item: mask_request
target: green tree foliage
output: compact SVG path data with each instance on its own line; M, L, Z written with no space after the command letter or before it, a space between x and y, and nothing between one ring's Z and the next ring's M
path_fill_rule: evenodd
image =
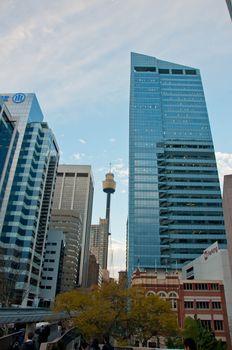
M128 312L129 327L131 334L135 335L143 344L153 336L161 336L176 335L177 331L177 320L176 315L171 309L170 303L166 301L153 294L145 296L145 290L134 288L133 287L129 296L130 306Z
M188 316L185 320L183 334L184 338L190 338L194 339L197 345L197 350L226 350L226 345L221 342L221 341L216 339L214 334L209 330L202 325L200 320L195 317L194 319Z
M85 337L88 339L95 337L100 337L107 332L113 335L116 339L121 340L129 339L131 335L136 335L138 339L142 342L146 341L154 335L175 335L177 330L177 325L176 314L172 311L169 303L155 295L145 296L145 291L137 288L122 289L117 283L112 282L99 288L94 288L90 290L77 290L61 294L57 296L55 304L55 311L67 310L71 316L71 311L75 311L78 315L73 318L73 324L78 327Z
M59 295L56 299L54 310L56 311L67 310L71 315L71 311L76 311L78 316L73 318L73 324L78 327L87 339L94 337L99 337L105 333L112 333L119 320L123 321L123 317L126 305L126 298L123 292L116 283L111 282L111 283L105 285L100 289L95 287L90 290L82 289L64 293Z
M167 348L174 349L183 349L183 340L181 336L176 336L172 337L172 336L167 338L165 343L167 347Z

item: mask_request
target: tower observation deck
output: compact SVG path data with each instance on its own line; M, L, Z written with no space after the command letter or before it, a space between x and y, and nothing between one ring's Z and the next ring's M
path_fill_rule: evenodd
M115 191L116 187L116 183L114 180L114 174L110 172L108 173L107 173L104 181L103 182L103 190L106 194L107 193L106 213L106 218L108 221L108 234L110 234L109 231L110 210L110 205L111 193L112 195Z
M105 180L102 182L103 186L103 191L107 194L106 209L107 230L107 253L105 254L108 254L108 237L110 234L109 230L110 226L110 207L111 193L112 195L115 191L116 187L116 183L114 180L114 175L110 170L105 176ZM107 262L107 259L106 260Z

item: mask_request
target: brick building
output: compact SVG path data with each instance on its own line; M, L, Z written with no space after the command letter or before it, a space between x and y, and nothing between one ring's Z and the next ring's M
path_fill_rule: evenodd
M223 283L221 281L211 280L206 280L202 281L196 280L182 280L178 272L166 273L168 272L149 272L137 270L133 273L132 280L132 286L137 286L147 288L147 295L154 293L171 302L172 308L177 313L178 323L181 328L183 327L185 318L189 316L194 318L195 314L199 320L200 319L203 325L215 333L216 338L226 342L228 346L228 350L232 350L229 332L228 321Z

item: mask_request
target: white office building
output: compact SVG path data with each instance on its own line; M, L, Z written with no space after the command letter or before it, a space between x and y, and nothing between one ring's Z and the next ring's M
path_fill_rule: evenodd
M224 286L228 319L231 339L232 337L232 281L229 262L228 251L227 249L220 249L217 241L215 243L213 244L203 251L203 254L191 262L186 265L182 268L183 278L184 279L209 280L222 280Z
M40 292L39 296L43 306L50 306L53 302L55 298L56 294L60 293L61 285L61 281L62 269L64 250L64 235L62 231L54 230L49 230L47 237L45 254L44 259L41 279L40 286Z

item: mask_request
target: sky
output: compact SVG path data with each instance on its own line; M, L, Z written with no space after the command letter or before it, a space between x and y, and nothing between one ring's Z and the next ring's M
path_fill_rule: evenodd
M25 1L13 0L0 0L1 38L0 71L1 93L20 92L35 92L46 120L54 132L60 148L61 164L91 164L94 180L94 196L92 224L98 223L99 218L105 216L106 197L102 190L102 182L111 165L117 184L116 192L112 196L111 205L110 244L109 265L111 276L116 278L119 270L125 269L126 224L128 207L128 132L129 108L130 51L157 57L160 59L198 68L201 72L214 142L221 185L223 181L223 175L232 173L231 101L232 97L232 26L225 0L55 0Z

